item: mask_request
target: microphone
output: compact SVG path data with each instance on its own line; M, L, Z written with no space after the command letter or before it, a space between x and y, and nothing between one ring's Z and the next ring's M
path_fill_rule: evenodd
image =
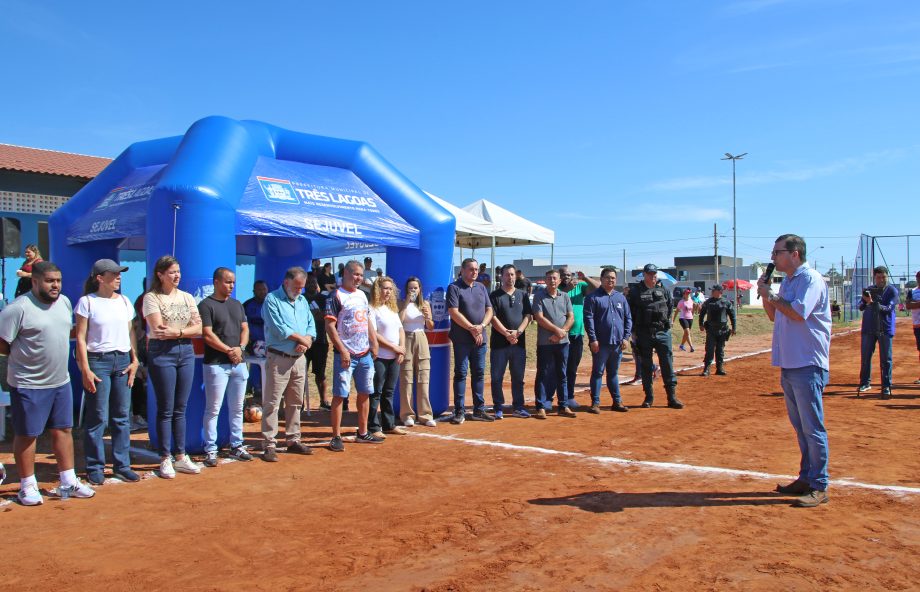
M774 263L770 262L767 266L764 276L765 281L769 282L771 278L774 271L775 267ZM757 299L760 299L760 295L758 291Z

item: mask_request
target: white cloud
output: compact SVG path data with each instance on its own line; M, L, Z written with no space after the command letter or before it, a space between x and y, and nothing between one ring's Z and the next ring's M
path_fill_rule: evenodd
M631 207L626 211L617 212L615 217L619 220L633 221L686 222L713 222L730 218L730 212L722 208L711 208L703 207L687 208L685 204L676 203L672 204L640 204L635 207Z
M755 185L782 182L800 182L834 175L845 172L857 172L879 162L902 157L905 150L887 150L854 157L849 157L816 166L759 172L747 172L738 176L737 185ZM652 183L645 188L649 191L677 191L712 188L731 184L731 179L727 174L718 176L705 176L674 178Z

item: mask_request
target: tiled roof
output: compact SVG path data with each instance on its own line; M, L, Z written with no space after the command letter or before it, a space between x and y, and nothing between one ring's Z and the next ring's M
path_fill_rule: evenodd
M0 170L10 170L91 179L98 175L112 160L107 158L62 152L5 144L0 144Z

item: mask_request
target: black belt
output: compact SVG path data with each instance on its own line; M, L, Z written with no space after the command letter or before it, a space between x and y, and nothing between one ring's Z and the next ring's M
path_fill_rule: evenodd
M303 354L289 354L278 350L273 348L268 348L267 351L276 355L282 356L283 357L296 359L297 358L302 357Z

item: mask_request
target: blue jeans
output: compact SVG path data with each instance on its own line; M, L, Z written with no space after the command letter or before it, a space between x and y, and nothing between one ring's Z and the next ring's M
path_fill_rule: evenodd
M607 377L607 387L615 404L621 404L621 397L619 388L618 369L622 355L621 346L615 345L599 344L599 350L596 354L592 354L592 366L590 386L592 407L600 404L600 393L602 386L602 379L605 372Z
M225 395L227 399L230 431L230 448L237 448L243 445L243 408L246 386L249 374L246 364L203 364L203 378L205 393L205 406L203 418L204 446L205 453L218 451L217 440L217 426L219 414Z
M374 385L375 369L373 357L369 351L361 355L350 354L350 364L348 369L343 369L339 352L335 351L333 359L333 396L345 399L349 397L352 379L354 379L355 389L359 395L371 395L374 391ZM303 370L306 372L306 363Z
M829 377L829 372L814 365L800 368L781 370L781 383L784 393L788 415L796 433L801 454L799 479L808 483L811 488L824 491L828 488L828 442L826 430L824 426L822 394Z
M863 333L861 337L861 359L860 386L871 384L871 365L877 341L879 347L879 351L882 388L891 388L893 361L892 363L892 337L884 333L880 334L872 333Z
M172 450L181 455L185 455L186 425L185 413L194 377L195 357L190 339L155 340L151 339L148 346L148 372L154 388L157 406L156 421L156 430L159 443L158 452L161 457L169 456Z
M542 380L541 387L537 389L536 409L551 410L553 397L556 393L559 407L571 407L574 403L567 394L567 363L569 352L569 343L559 344L537 345L537 364Z
M524 409L524 374L526 362L526 352L525 348L514 345L498 348L493 348L490 353L491 377L491 391L493 406L497 409L504 405L505 399L503 391L503 381L506 368L510 366L512 400L513 410L519 410Z
M567 364L567 394L573 408L578 406L574 400L574 392L576 384L577 374L577 370L583 357L584 345L584 334L576 336L569 335L569 350Z
M487 347L484 339L483 344L478 346L474 343L463 343L453 342L454 369L453 374L454 413L465 411L466 378L469 370L472 380L473 411L484 410L485 403L484 398L484 384L485 362Z
M123 373L130 364L131 358L130 353L113 351L105 353L88 352L89 369L102 380L96 384L96 394L84 392L85 403L84 412L84 449L87 473L103 472L106 463L103 441L103 435L107 423L109 424L112 443L113 467L115 471L130 468L130 420L129 416L130 398L130 390L128 386L128 375Z

